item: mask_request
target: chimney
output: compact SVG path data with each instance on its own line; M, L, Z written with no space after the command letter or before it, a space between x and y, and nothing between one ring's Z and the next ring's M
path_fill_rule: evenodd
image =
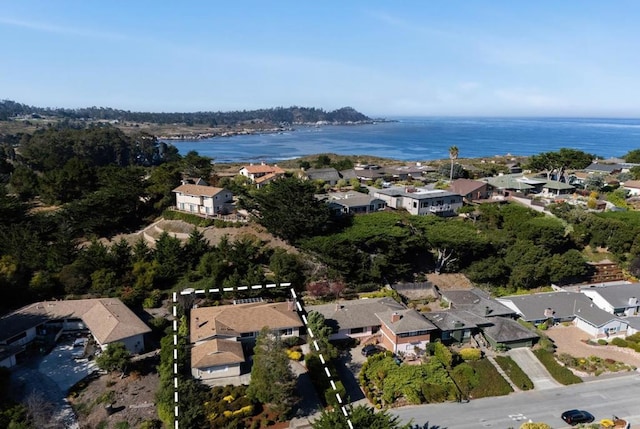
M554 313L555 313L553 309L551 308L547 308L544 310L544 314L545 318L549 318L553 317Z
M287 300L287 307L288 311L293 311L295 310L295 306L293 301L291 300Z
M491 309L487 306L485 306L485 316L487 316L491 313Z
M401 319L401 315L397 312L393 312L391 316L391 323L395 323L399 321Z
M630 297L628 303L629 306L637 306L638 304L638 299L635 297Z

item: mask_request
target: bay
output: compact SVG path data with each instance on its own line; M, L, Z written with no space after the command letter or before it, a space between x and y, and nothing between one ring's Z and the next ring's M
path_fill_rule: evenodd
M332 153L340 155L367 155L404 161L424 161L448 158L450 146L458 146L460 158L477 158L503 155L526 156L566 148L578 149L602 158L621 157L631 150L640 149L640 119L581 118L393 118L397 122L381 122L373 124L336 126L299 126L295 130L280 133L245 135L186 141L168 140L183 155L193 150L220 163L274 162L322 153Z

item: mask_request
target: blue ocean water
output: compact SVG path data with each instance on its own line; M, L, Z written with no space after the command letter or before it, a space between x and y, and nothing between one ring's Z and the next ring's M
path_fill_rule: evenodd
M195 141L170 141L183 155L192 150L209 157L220 163L239 162L263 162L272 163L282 160L323 153L333 153L341 155L368 155L405 161L424 161L448 158L450 146L458 146L460 158L475 158L509 154L524 156L566 148L576 149L605 158L622 156L631 150L640 148L640 119L542 118L397 118L397 122L382 122L374 124L347 126L298 127L293 131L282 133L220 137Z

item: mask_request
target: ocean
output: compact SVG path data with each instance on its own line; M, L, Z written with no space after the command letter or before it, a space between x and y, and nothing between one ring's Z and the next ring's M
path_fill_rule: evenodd
M323 153L333 153L341 155L367 155L404 161L424 161L449 158L449 147L456 145L459 150L459 158L477 158L509 155L524 156L566 148L576 149L596 155L601 158L620 157L634 149L640 149L640 119L542 118L430 118L392 118L398 122L382 122L364 125L307 127L298 125L295 130L280 133L247 135L186 141L172 140L167 142L175 145L182 156L192 150L219 163L277 162L283 160Z

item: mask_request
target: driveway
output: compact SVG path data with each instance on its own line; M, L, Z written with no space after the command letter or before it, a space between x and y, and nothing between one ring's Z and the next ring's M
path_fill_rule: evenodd
M93 361L77 362L72 357L73 350L72 339L58 343L48 355L30 358L28 362L12 369L11 379L13 395L22 403L37 396L54 407L53 416L49 427L62 428L79 428L74 413L66 400L66 396L70 388L78 382L86 377L97 369Z
M583 357L596 356L604 359L609 358L635 367L640 369L640 354L629 348L622 348L615 346L588 345L583 341L591 338L587 333L574 326L557 325L550 328L545 332L554 342L556 346L556 353L566 353L574 357Z
M535 390L543 390L561 387L561 384L556 381L529 348L524 347L509 350L508 354L529 377L533 383Z

